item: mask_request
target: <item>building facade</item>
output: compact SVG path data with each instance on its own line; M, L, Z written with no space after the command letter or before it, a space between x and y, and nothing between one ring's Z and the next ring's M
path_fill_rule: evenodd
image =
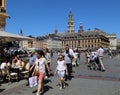
M6 21L6 19L8 16L6 12L6 0L0 0L0 31L5 31Z
M30 42L29 41L28 47L32 47L36 48L34 47L41 49L47 48L52 49L59 49L63 48L64 49L67 43L71 48L75 49L73 48L78 48L82 50L91 49L96 49L100 46L102 46L104 48L110 48L110 46L114 46L117 45L113 42L115 42L115 35L113 35L109 37L109 36L104 33L106 32L100 31L102 30L96 28L93 30L88 29L87 31L84 31L82 23L81 22L78 30L79 31L75 31L74 28L74 21L73 16L71 10L68 16L68 23L67 28L68 28L67 32L58 32L58 31L56 28L53 34L49 34L44 36L40 36L34 39L34 41ZM111 37L111 41L110 39ZM114 37L114 41L113 39Z
M60 37L56 35L56 30L55 33L46 35L44 36L40 36L36 38L40 40L39 41L41 45L40 44L41 47L40 48L44 49L45 48L52 49L50 50L55 49L61 49L62 47L62 42Z
M80 48L82 50L97 48L102 45L104 48L108 48L109 46L109 39L102 33L101 32L101 31L96 29L93 31L92 31L89 29L88 31L84 31L83 28L82 22L81 24L80 22L80 26L78 31L76 33L74 30L74 24L72 12L70 11L68 18L68 31L66 32L60 32L56 34L61 37L62 41L62 48L65 48L66 44L69 44L70 47L74 49L75 48Z
M120 47L120 39L117 39L117 47Z
M110 34L106 36L109 38L110 43L110 47L108 47L112 50L116 50L117 48L117 39L116 34Z

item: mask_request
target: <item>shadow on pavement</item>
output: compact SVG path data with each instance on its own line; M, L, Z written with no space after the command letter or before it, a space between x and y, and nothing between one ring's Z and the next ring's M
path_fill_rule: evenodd
M6 89L0 89L0 93L4 91Z
M40 95L45 95L43 94L47 92L48 91L50 90L48 89L53 89L53 87L46 85L45 87L44 85L44 90L42 94ZM36 90L31 93L37 93L37 90Z
M49 79L45 79L44 82L44 84L46 84L50 82L50 83L53 82Z
M49 89L54 89L51 87L46 85L45 87L44 85L44 89L43 93L47 92ZM49 79L45 79L44 82L44 84L46 84L50 82L53 82ZM36 90L31 93L36 93L38 91ZM42 95L43 95L43 94L42 93Z
M42 94L40 95L45 95L43 94L47 92L48 91L50 90L48 89L53 89L53 87L46 85L45 87L44 85L44 90Z
M65 87L68 87L70 85L68 83L64 82L65 83ZM58 86L60 86L60 84L55 85Z

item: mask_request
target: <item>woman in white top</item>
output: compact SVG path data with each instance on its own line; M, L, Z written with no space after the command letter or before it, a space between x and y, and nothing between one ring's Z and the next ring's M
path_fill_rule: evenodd
M3 81L5 82L6 81L6 77L9 71L8 72L8 67L6 59L4 59L0 67L0 68L2 72Z
M65 88L65 86L64 79L65 81L64 77L65 79L65 71L67 76L68 74L68 72L65 60L64 59L63 55L60 55L57 62L57 66L55 72L55 76L56 74L57 73L60 79L59 78L60 89L62 89L64 85Z
M43 80L45 76L45 65L47 67L48 71L49 74L50 72L50 71L46 60L44 56L44 52L42 51L38 51L37 53L37 57L35 61L35 62L30 69L31 71L34 66L35 66L35 67L34 71L36 70L39 71L38 81L38 85L37 94L35 95L39 95L43 89L43 84L44 86ZM33 72L33 73L34 73L34 72Z

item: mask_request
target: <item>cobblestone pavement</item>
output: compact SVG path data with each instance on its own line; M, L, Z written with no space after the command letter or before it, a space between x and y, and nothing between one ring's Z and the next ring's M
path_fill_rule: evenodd
M103 60L106 70L105 72L90 70L88 68L86 63L85 65L85 59L84 54L81 54L81 58L80 62L79 67L77 67L73 69L74 73L73 72L74 79L73 77L71 81L66 81L67 86L65 89L61 90L60 91L58 85L57 87L58 81L58 77L52 76L48 79L45 80L45 84L44 91L43 95L120 95L120 73L119 75L120 69L120 56L117 56L113 58L109 58L109 56L104 56L104 60ZM36 87L31 88L27 86L25 86L26 82L26 80L23 80L17 83L13 83L6 86L6 84L2 85L0 88L2 92L1 91L0 95L36 95ZM52 73L53 73L56 66L56 62L55 58L53 58ZM2 91L2 89L5 89L5 91ZM56 58L56 55L55 56Z

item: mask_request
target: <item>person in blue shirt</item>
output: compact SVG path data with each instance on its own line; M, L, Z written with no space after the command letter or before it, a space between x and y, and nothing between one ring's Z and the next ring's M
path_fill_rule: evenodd
M30 53L29 64L29 69L31 68L35 61L37 57L36 58L35 50L32 50L28 53ZM29 70L29 74L28 82L27 87L29 84L29 78L32 77L32 74L34 70L34 68L31 69L33 70Z

